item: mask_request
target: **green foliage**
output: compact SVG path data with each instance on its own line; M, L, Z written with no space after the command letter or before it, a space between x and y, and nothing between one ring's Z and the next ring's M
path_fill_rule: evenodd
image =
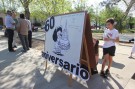
M107 8L101 11L99 16L101 17L101 22L104 23L105 23L105 21L109 18L114 18L117 22L120 18L121 20L121 18L124 14L124 12L118 8L116 7L114 7L110 9Z
M103 33L105 31L101 30L92 30L92 33Z
M56 15L66 13L70 11L71 11L72 6L71 2L70 2L67 0L33 0L33 1L30 6L31 16L34 17L38 18L39 19L45 19L50 16L52 15Z
M126 21L125 19L122 23L121 21L123 16L124 16L124 12L120 9L117 7L112 7L111 9L107 8L100 12L101 23L104 24L105 24L106 20L109 18L114 18L117 23L116 28L121 32L126 26Z
M122 33L135 33L135 29L124 29L123 31L122 29Z

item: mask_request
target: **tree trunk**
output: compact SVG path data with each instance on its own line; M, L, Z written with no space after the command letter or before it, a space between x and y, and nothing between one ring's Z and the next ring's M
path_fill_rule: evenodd
M2 0L3 8L4 13L6 13L6 9L5 5L4 0Z
M21 2L23 6L25 11L25 15L26 19L30 19L30 15L29 6L30 2L32 2L32 0L20 0L20 2Z
M30 12L28 7L25 7L25 15L26 19L30 19Z
M135 3L135 0L131 0L125 12L125 15L123 16L123 20L126 18L130 10Z
M135 0L131 0L125 12L125 15L120 19L122 20L119 20L117 24L118 28L120 31L121 34L123 29L123 25L122 25L124 20L125 20L130 10L135 3Z

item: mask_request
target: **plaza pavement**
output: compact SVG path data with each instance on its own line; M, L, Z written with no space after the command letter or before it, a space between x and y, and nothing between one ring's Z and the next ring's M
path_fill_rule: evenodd
M68 84L68 76L58 69L59 68L51 63L48 64L48 68L45 72L44 68L45 69L44 59L41 56L41 52L42 50L31 49L26 53L21 53L21 46L18 46L17 51L14 53L9 53L7 49L7 39L1 37L2 33L0 31L0 89L135 89L135 80L131 79L131 78L135 72L135 59L130 59L128 58L132 47L131 46L133 45L127 46L122 45L124 44L117 45L116 56L114 57L114 61L111 70L111 76L107 79L101 78L99 74L92 76L92 77L89 81L85 82L79 79L75 80L74 78L73 80L72 87L69 87ZM98 66L98 69L100 72L102 60L102 50L100 47L100 58ZM104 41L100 41L100 45L102 45Z

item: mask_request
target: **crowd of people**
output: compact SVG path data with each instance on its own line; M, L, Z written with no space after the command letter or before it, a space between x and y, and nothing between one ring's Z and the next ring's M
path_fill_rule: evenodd
M17 15L15 11L12 11L8 10L6 14L5 20L5 24L8 40L8 48L9 52L15 52L15 48L17 48L17 42L16 44L17 40L17 37L19 37L23 48L22 52L27 52L29 49L30 48L32 47L32 31L31 24L30 20L26 19L24 14L20 14L19 18L17 18Z

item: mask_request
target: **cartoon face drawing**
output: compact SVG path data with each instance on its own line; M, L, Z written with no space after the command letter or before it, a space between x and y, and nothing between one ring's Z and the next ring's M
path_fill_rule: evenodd
M62 35L62 33L63 32L59 31L57 33L57 39L61 39Z
M63 28L59 27L55 29L53 34L53 38L54 42L55 42L61 38L62 34L61 35L62 31L62 29Z
M66 50L70 49L70 43L68 39L67 29L65 28L66 29L62 29L61 25L60 27L57 27L54 31L53 35L53 39L55 43L54 47L54 51L53 52L58 55L60 56L64 56L62 53L62 49L63 51Z

